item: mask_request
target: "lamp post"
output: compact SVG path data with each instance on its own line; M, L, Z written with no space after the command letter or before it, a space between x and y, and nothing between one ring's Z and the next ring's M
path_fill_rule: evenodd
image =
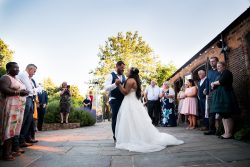
M98 86L99 82L97 81L94 82L95 92L95 100L96 112L96 116L97 116L98 106ZM96 117L96 118L97 118L97 117Z

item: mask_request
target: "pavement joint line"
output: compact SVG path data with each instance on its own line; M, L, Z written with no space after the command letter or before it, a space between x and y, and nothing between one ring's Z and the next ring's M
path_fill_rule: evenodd
M225 164L226 164L228 163L219 158L210 153L209 151L204 151L212 157L221 162Z
M112 164L113 158L115 156L111 156L111 161L110 159L109 167L112 167Z
M200 166L200 164L196 164L194 165L186 165L176 166L179 167L195 167ZM223 164L224 163L213 163L211 164L205 164L206 166L210 166L213 165L211 166Z
M72 146L67 150L65 152L66 155L71 149L72 151L73 147L74 146Z
M39 156L33 160L25 166L23 167L28 167L36 161L42 157L42 155Z

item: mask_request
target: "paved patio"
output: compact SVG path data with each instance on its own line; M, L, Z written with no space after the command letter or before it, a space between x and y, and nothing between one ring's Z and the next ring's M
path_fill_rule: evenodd
M230 139L226 140L219 139L215 136L206 136L202 134L203 132L196 130L187 130L183 127L177 127L159 128L160 131L166 132L172 134L185 141L185 144L178 146L171 146L161 151L157 152L144 154L115 149L112 137L110 122L101 122L103 123L98 123L94 126L68 130L46 131L37 133L38 143L28 148L25 148L26 153L17 158L15 161L7 162L0 160L0 167L176 167L178 166L185 167L209 166L214 167L245 167L250 166L250 144L245 143Z

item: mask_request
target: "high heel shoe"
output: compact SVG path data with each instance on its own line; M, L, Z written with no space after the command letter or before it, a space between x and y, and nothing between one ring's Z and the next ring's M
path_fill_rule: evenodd
M218 138L223 139L234 139L234 137L233 136L227 137L227 138L222 136L218 136Z
M11 161L15 160L15 157L13 155L9 155L7 156L3 156L3 160L6 161Z

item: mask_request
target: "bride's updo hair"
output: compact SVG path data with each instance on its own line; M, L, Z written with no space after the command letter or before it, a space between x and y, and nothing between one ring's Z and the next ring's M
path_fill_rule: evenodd
M139 75L139 70L137 68L133 67L130 68L130 73L128 78L132 78L135 79L135 80L137 84L136 96L139 100L141 97L141 81Z

